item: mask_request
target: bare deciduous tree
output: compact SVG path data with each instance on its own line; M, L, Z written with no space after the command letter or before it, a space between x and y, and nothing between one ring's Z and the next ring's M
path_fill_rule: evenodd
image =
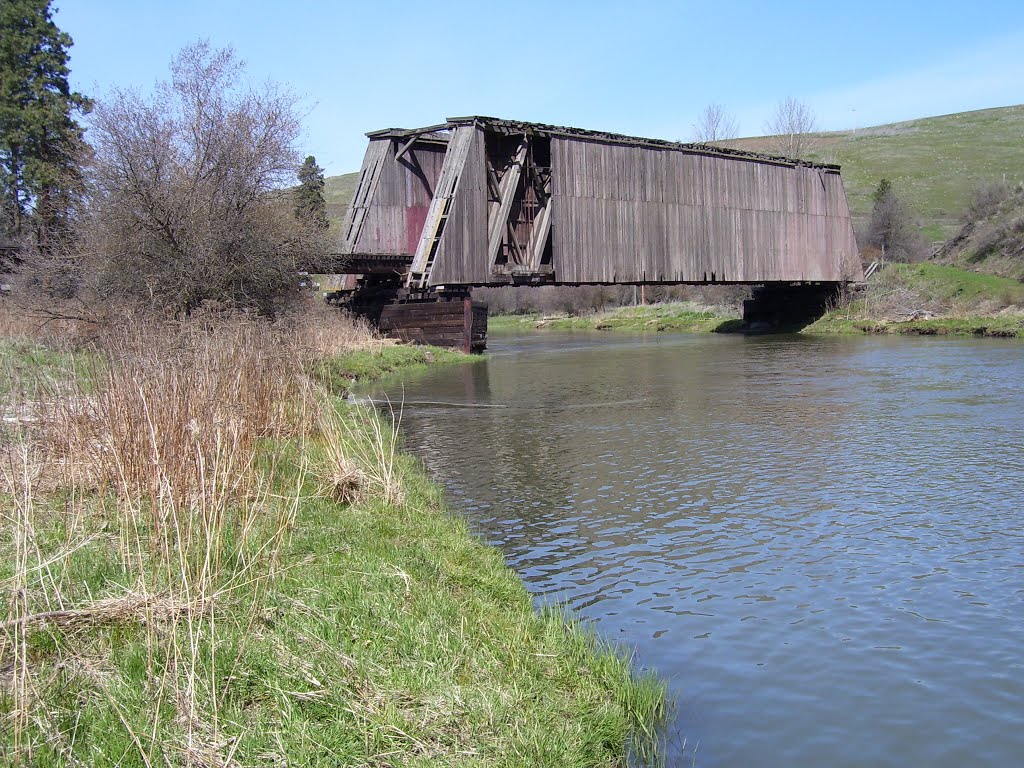
M775 151L788 158L802 159L815 148L816 142L812 135L817 129L815 115L806 104L792 97L788 97L777 105L774 115L765 125L765 132L776 138Z
M171 65L172 81L159 84L151 97L120 89L98 105L90 128L96 154L89 175L91 197L83 239L83 253L100 295L142 299L173 310L188 312L205 302L254 309L272 315L297 288L296 270L304 257L324 250L323 235L294 217L286 187L294 183L301 158L295 148L300 129L296 97L272 83L254 89L242 80L244 66L230 49L214 49L204 41L183 49Z
M708 143L736 138L738 134L738 124L735 118L727 113L720 104L712 103L705 107L697 123L693 125L695 142Z

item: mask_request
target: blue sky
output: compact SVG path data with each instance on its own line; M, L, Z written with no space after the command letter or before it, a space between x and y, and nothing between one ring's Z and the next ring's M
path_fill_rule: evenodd
M365 147L364 132L381 128L427 126L450 116L479 114L688 141L702 109L717 102L738 119L741 135L760 135L777 102L791 96L809 104L821 129L844 129L987 107L1024 103L1024 16L1018 2L826 2L806 3L730 2L565 2L428 0L424 2L274 2L222 0L55 0L57 24L75 39L71 53L72 85L98 99L114 85L146 89L167 76L169 61L181 47L200 38L236 49L254 80L274 79L300 94L306 111L302 152L314 154L330 175L358 170Z

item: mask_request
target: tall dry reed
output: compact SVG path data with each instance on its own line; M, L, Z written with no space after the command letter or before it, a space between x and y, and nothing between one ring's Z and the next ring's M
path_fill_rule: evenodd
M305 485L307 437L325 403L304 374L319 356L377 344L371 333L335 316L272 323L251 318L207 315L174 322L132 317L100 329L84 375L25 406L14 387L6 411L15 427L7 429L2 478L11 506L2 523L12 534L13 575L3 586L8 595L7 616L0 624L0 668L12 697L13 757L27 765L34 759L30 724L52 722L29 660L29 631L76 632L93 623L132 622L144 636L154 699L151 724L141 730L125 715L118 687L96 672L87 655L62 661L90 678L121 719L143 764L163 762L168 751L156 722L161 705L172 701L181 738L174 748L185 763L230 764L232 745L220 736L218 702L230 671L216 654L223 621L244 622L259 609L260 594L273 579ZM70 581L70 564L94 537L112 532L121 578L102 593L85 596ZM34 531L58 515L65 539L58 547L41 548ZM220 610L240 598L246 610ZM86 525L80 521L87 516L103 518Z

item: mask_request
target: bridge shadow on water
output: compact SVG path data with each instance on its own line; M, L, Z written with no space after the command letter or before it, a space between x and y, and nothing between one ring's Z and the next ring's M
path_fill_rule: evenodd
M724 321L712 329L712 333L725 334L766 335L778 335L797 334L820 318L824 313L823 311L820 315L808 318L801 321L785 323L776 325L764 323L748 324L744 319L731 319Z

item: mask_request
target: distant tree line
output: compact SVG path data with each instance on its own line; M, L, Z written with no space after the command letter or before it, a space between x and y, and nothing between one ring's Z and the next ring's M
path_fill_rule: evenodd
M777 105L772 117L765 123L764 130L773 140L772 149L776 154L793 159L806 159L818 146L814 134L818 129L814 113L807 104L792 97L788 97ZM705 107L698 120L693 126L693 141L700 143L726 143L738 137L738 121L719 104L713 103Z
M578 315L647 302L691 301L699 304L740 309L743 300L750 297L749 287L740 285L650 285L645 287L628 285L571 286L505 287L477 289L473 292L474 298L487 303L492 314L561 314Z

